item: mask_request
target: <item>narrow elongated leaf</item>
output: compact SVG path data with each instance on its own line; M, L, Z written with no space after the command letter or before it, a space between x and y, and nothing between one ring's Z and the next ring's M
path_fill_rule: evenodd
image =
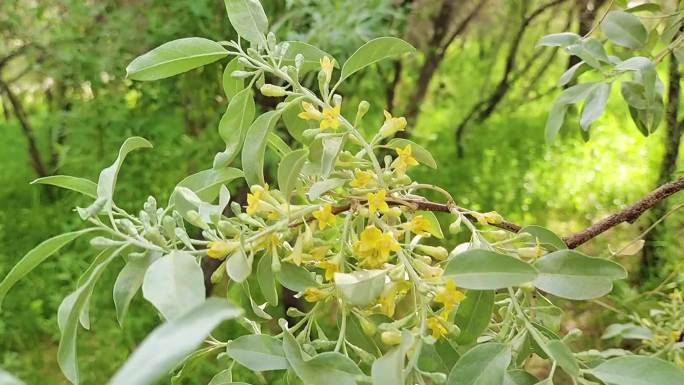
M119 254L122 248L116 249L110 248L101 253L102 258L95 258L103 261L93 268L90 275L77 290L72 293L63 300L58 310L58 319L61 332L61 336L58 351L58 363L63 373L71 383L76 384L80 383L80 377L77 360L77 348L76 341L80 315L88 300L95 284L100 277L104 270Z
M548 342L547 347L548 352L552 359L557 362L560 367L569 375L574 378L578 377L580 373L580 367L570 349L560 340L552 340Z
M540 273L534 281L536 287L551 294L568 299L583 300L601 297L611 291L614 280L623 279L627 277L626 271L620 264L601 258L590 257L573 250L560 250L549 254L538 260L534 265Z
M192 308L203 302L205 298L205 292L203 272L193 256L185 252L175 251L153 262L145 274L142 288L144 298L151 302L167 320L178 318Z
M253 371L260 371L283 370L287 369L288 365L282 345L280 341L272 336L264 335L246 335L238 338L227 345L226 352L229 356L242 365Z
M41 184L52 185L72 190L93 198L97 198L97 184L87 179L65 175L54 175L36 179L30 183L33 184Z
M437 164L433 156L428 150L421 146L409 140L401 138L394 138L387 143L388 146L394 148L399 148L403 149L408 145L410 145L412 149L412 155L418 162L434 169L437 169Z
M268 133L267 139L267 143L268 147L276 152L281 158L288 153L292 152L292 150L288 144L277 134L272 131Z
M107 211L111 211L113 203L113 195L120 167L128 154L136 149L145 148L151 148L152 144L142 137L129 137L122 145L119 151L118 156L114 163L108 167L102 170L99 176L97 187L97 195L98 199L104 199L105 201L103 209Z
M361 270L350 273L335 273L334 278L335 286L339 292L341 297L350 303L357 306L364 307L375 301L381 293L385 285L385 279L386 275L384 270Z
M456 338L456 342L460 345L467 345L473 343L487 328L491 320L494 303L494 291L487 291L469 290L465 299L460 304L457 310L454 318L454 322L459 328L461 332Z
M558 86L565 86L573 80L577 78L581 73L586 71L585 62L581 61L571 67L562 74L558 81Z
M327 178L333 170L334 166L336 160L338 155L344 146L346 140L346 136L331 136L323 139L323 152L321 160L321 174L323 178Z
M229 62L225 67L222 78L222 83L224 91L229 101L233 97L245 88L245 82L243 78L237 78L232 76L232 73L243 68L240 64L238 58L236 57Z
M310 200L316 200L322 195L327 192L335 189L344 185L347 181L346 179L334 178L330 178L325 180L314 183L309 189L309 191L307 194Z
M456 254L450 259L445 268L444 275L452 277L459 286L467 289L482 290L494 290L522 284L533 281L537 275L536 269L530 265L516 258L484 249L471 249L462 253Z
M170 370L185 357L199 346L214 328L222 321L235 318L241 315L241 310L219 298L210 298L191 309L175 320L168 321L154 330L142 343L130 357L123 367L118 371L110 381L108 385L148 385Z
M548 142L552 142L555 138L563 122L569 104L574 104L586 98L600 83L590 82L592 83L582 83L568 88L561 93L556 99L550 110L545 129Z
M259 286L264 297L271 306L278 306L278 292L275 283L275 277L272 270L272 256L267 253L261 257L257 267L257 275Z
M604 35L615 44L632 49L638 49L644 46L648 38L648 32L638 17L626 12L620 11L610 11L605 17L601 23L601 29Z
M372 64L384 59L394 57L406 53L414 52L415 48L410 44L401 39L392 37L381 37L369 41L359 48L343 65L339 82L341 82L352 74Z
M28 252L9 272L0 283L0 305L9 290L20 280L49 257L60 250L63 246L72 241L81 235L97 230L97 228L89 228L83 230L61 234L42 242L37 246Z
M308 155L308 150L304 149L300 149L291 152L284 156L279 164L278 173L278 184L281 191L285 196L289 198L290 194L296 186L301 170Z
M257 0L225 0L225 4L229 19L231 24L237 33L243 38L254 44L265 42L265 37L268 27L268 19L259 1Z
M149 252L144 255L136 258L131 258L120 272L115 282L113 290L113 297L116 310L118 323L122 326L131 301L136 293L141 288L147 268L154 262L161 257L161 253L155 252Z
M684 384L684 371L671 363L654 357L638 356L626 356L611 359L590 370L590 373L595 376L608 385L645 385L666 384L679 385Z
M611 83L600 83L587 97L583 107L580 119L580 126L586 131L594 121L600 117L606 106L611 89Z
M196 37L180 39L165 43L160 46L133 60L126 68L128 78L135 80L146 81L156 80L166 78L216 61L228 55L228 51L224 49L221 45L209 39Z
M227 167L225 168L204 170L184 178L177 186L186 188L192 191L201 200L205 202L213 202L219 194L221 186L245 175L240 169ZM175 190L169 200L169 205L175 205L177 197Z
M231 98L228 106L219 123L219 134L226 144L225 150L217 155L214 161L214 169L224 167L233 162L242 147L244 139L248 129L254 118L255 112L255 103L251 89L244 89Z
M574 33L566 32L560 33L550 34L542 37L537 44L539 46L566 47L573 44L577 44L581 40L580 36Z
M474 347L464 354L457 362L448 375L447 385L498 385L503 384L506 369L510 363L511 359L511 349L509 345L498 343L486 343Z
M242 151L242 164L246 180L248 185L265 185L263 169L265 151L268 133L273 129L280 115L280 111L269 111L257 117L248 130Z
M627 339L642 339L649 340L654 338L653 332L649 329L645 327L636 325L632 323L628 323L624 324L612 324L607 327L601 337L603 339L608 339L616 337Z

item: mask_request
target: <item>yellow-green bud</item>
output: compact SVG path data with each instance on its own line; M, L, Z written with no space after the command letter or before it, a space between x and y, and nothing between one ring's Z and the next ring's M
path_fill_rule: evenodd
M487 234L492 240L496 241L500 241L506 239L508 234L506 231L502 230L497 230L493 231L487 232Z
M539 248L535 246L536 247L523 247L516 250L518 255L522 258L533 259L538 258L539 256Z
M226 271L225 267L226 261L223 261L220 265L212 274L210 278L211 283L216 284L220 282L225 276L226 275Z
M357 122L364 117L367 112L368 112L370 105L367 101L364 100L359 103L357 110L356 118L355 118Z
M448 251L443 247L439 246L417 245L416 248L417 250L430 256L436 260L441 261L447 259L448 255Z
M260 89L261 93L265 96L270 97L279 97L284 96L288 93L286 92L285 88L271 84L264 84Z
M455 221L451 223L449 227L449 231L450 233L455 235L459 233L461 229L461 217L459 216Z
M359 316L358 319L363 332L368 336L372 336L376 333L377 329L376 325L371 321L364 317Z
M402 339L401 333L398 331L392 330L394 331L386 331L382 333L381 334L381 340L384 344L392 346L393 345L397 345L401 343Z
M195 226L203 229L207 229L208 225L202 219L199 213L195 210L190 210L186 212L186 220L191 224Z

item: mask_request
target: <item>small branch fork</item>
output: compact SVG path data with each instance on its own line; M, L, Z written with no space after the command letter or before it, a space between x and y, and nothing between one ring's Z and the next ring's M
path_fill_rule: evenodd
M582 230L562 238L568 248L573 249L578 247L613 227L624 222L633 223L645 212L662 200L684 189L684 176L665 184L652 191L633 204L617 212L610 215ZM473 211L450 204L439 203L426 200L407 199L397 200L387 199L388 204L408 206L415 210L421 210L439 212L449 212L454 209L461 211L470 219L476 219L469 213ZM504 220L499 223L490 225L514 233L519 232L523 226ZM350 210L354 202L338 206L332 208L333 214L337 214ZM289 225L295 227L303 223L299 222Z

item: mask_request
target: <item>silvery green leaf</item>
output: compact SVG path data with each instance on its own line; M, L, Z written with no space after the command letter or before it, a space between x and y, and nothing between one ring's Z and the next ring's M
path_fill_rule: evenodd
M219 134L226 144L225 150L217 155L214 162L213 169L220 169L231 164L240 152L247 130L254 119L255 111L255 103L251 89L244 89L231 98L228 106L219 123Z
M242 247L238 249L226 259L226 270L229 277L236 282L240 283L246 280L251 275L252 269L253 257L250 253L248 257Z
M127 78L135 80L146 81L162 79L212 63L228 55L228 51L219 44L211 40L197 37L191 37L168 42L134 59L126 68Z
M298 41L288 41L288 45L287 50L284 55L282 65L295 65L295 59L298 54L302 56L302 63L299 70L300 75L313 70L320 68L320 61L323 57L327 56L332 59L333 56L312 45ZM338 67L337 62L334 66Z
M309 189L307 195L310 200L316 200L322 195L331 190L333 190L344 185L347 181L346 179L334 178L330 178L325 180L314 183Z
M274 132L272 131L268 133L267 139L267 143L268 147L276 152L281 158L288 153L292 152L292 150L286 142L279 136Z
M185 178L176 186L187 188L196 194L201 201L212 203L219 194L221 186L231 181L244 176L241 170L234 168L227 167L225 168L213 169L204 170ZM172 194L169 200L169 205L174 205L175 199L175 194Z
M97 187L97 199L104 198L105 201L103 209L108 212L111 212L113 201L113 195L119 170L127 155L134 150L142 148L151 148L152 144L145 139L140 137L131 137L124 142L119 151L118 156L114 163L100 172Z
M152 383L170 370L185 357L198 347L214 328L222 321L239 317L243 311L228 303L225 299L210 298L187 311L175 320L169 320L154 330L133 353L125 364L114 376L110 381L108 385L147 385Z
M558 81L558 86L565 86L582 73L582 68L585 64L582 60L571 67L562 74Z
M352 54L342 67L339 83L354 73L372 64L384 59L394 57L406 53L412 53L416 49L410 44L401 39L392 37L380 37L369 41Z
M278 185L280 190L289 201L290 194L295 188L298 181L301 170L308 155L308 150L304 149L298 149L287 154L282 158L278 168Z
M645 356L625 356L611 359L588 371L607 385L627 385L684 384L684 370L667 361L655 357Z
M134 258L130 257L128 261L118 275L113 287L113 297L119 325L123 327L123 323L131 301L136 293L141 288L147 268L155 261L161 257L161 253L157 252L149 251L143 255Z
M254 45L265 43L265 35L268 29L268 19L259 1L257 0L225 0L225 4L229 19L231 24L235 30L240 36Z
M318 127L318 123L314 120L305 120L298 117L299 113L303 112L303 110L300 103L293 103L292 101L298 97L294 95L289 95L284 101L287 105L283 108L282 114L283 122L289 134L296 140L302 144L304 141L303 132L308 129L314 129Z
M257 277L260 288L263 295L270 305L274 306L278 306L278 292L275 283L275 278L272 266L272 257L269 252L262 256L257 267Z
M506 369L510 363L511 359L511 346L499 343L484 343L486 344L477 345L462 355L450 372L447 381L447 385L465 385L494 384L502 384L506 373Z
M97 198L97 184L87 179L65 175L54 175L36 179L31 182L31 184L43 184L57 186L79 192L89 197L93 198Z
M457 254L450 258L444 270L444 276L453 278L460 287L477 290L495 290L523 284L534 280L537 276L537 270L529 264L511 256L484 249L471 249L464 252Z
M61 234L42 242L27 253L9 272L0 283L0 306L8 291L21 279L49 257L60 250L63 246L86 233L99 230L96 228L88 228L83 230Z
M230 75L235 71L240 70L244 67L239 63L239 58L235 57L225 67L222 78L222 83L224 91L228 100L231 100L234 96L245 88L245 83L243 78L237 78Z
M581 37L574 33L566 32L561 33L557 33L551 34L544 36L538 41L537 46L548 46L557 47L555 46L564 47L578 43L581 39Z
M611 83L601 83L589 93L584 104L580 119L580 125L585 131L588 130L592 123L601 116L606 106L611 89Z
M339 292L341 297L350 303L357 306L366 306L375 301L381 293L385 285L386 274L384 270L360 270L350 273L342 273L336 272L334 275L335 286Z
M205 299L204 277L201 269L195 258L190 253L179 251L173 251L151 264L145 274L142 287L144 298L153 304L166 320L172 320L179 317L190 309L202 303Z
M87 278L77 290L64 298L58 310L58 321L60 326L61 334L58 352L58 363L63 373L71 383L78 384L80 380L77 359L77 350L76 341L79 322L79 318L86 303L95 284L102 274L104 270L119 254L124 247L117 249L112 248L104 250L96 259L102 262L94 267Z
M601 22L601 29L604 35L615 44L632 49L639 49L645 45L648 37L648 32L638 17L626 12L620 11L610 11Z
M346 139L346 134L341 136L330 136L323 138L322 145L323 143L323 152L321 162L321 174L323 178L327 178L330 174L334 167L337 157L341 150L344 146Z
M276 276L281 285L288 289L299 293L309 287L318 287L319 283L314 278L313 274L304 268L291 263L286 262L281 264L281 271L276 274Z
M5 385L25 385L25 383L13 375L8 372L1 369L0 370L0 384Z
M269 335L244 335L228 343L226 349L226 353L237 362L249 369L253 371L259 371L284 370L288 368L287 360L286 360L281 341Z
M264 159L268 133L273 129L280 115L280 111L269 111L257 117L248 129L242 151L242 164L246 180L248 185L265 185L263 170Z

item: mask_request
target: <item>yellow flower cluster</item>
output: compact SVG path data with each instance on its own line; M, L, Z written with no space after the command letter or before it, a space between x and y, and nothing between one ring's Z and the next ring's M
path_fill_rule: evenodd
M400 175L404 175L408 167L417 165L420 163L412 156L412 147L409 143L404 149L400 148L395 149L397 154L397 158L393 161L392 166Z
M313 215L316 219L318 223L319 230L323 230L328 226L333 226L336 222L336 216L332 212L332 207L330 204L326 204L318 210L313 213Z
M400 246L391 233L384 233L374 225L370 225L363 230L360 235L360 240L356 241L353 246L353 251L360 260L359 265L366 268L381 268L389 259L390 252L396 252L400 250Z
M383 189L375 193L367 193L368 208L370 213L374 214L379 211L379 212L384 213L388 211L389 207L386 201L386 191Z
M324 107L321 113L315 106L307 102L302 102L302 107L303 111L298 114L298 117L305 120L316 120L321 122L319 126L321 130L331 129L336 130L341 124L340 120L341 106L337 105L333 107Z

